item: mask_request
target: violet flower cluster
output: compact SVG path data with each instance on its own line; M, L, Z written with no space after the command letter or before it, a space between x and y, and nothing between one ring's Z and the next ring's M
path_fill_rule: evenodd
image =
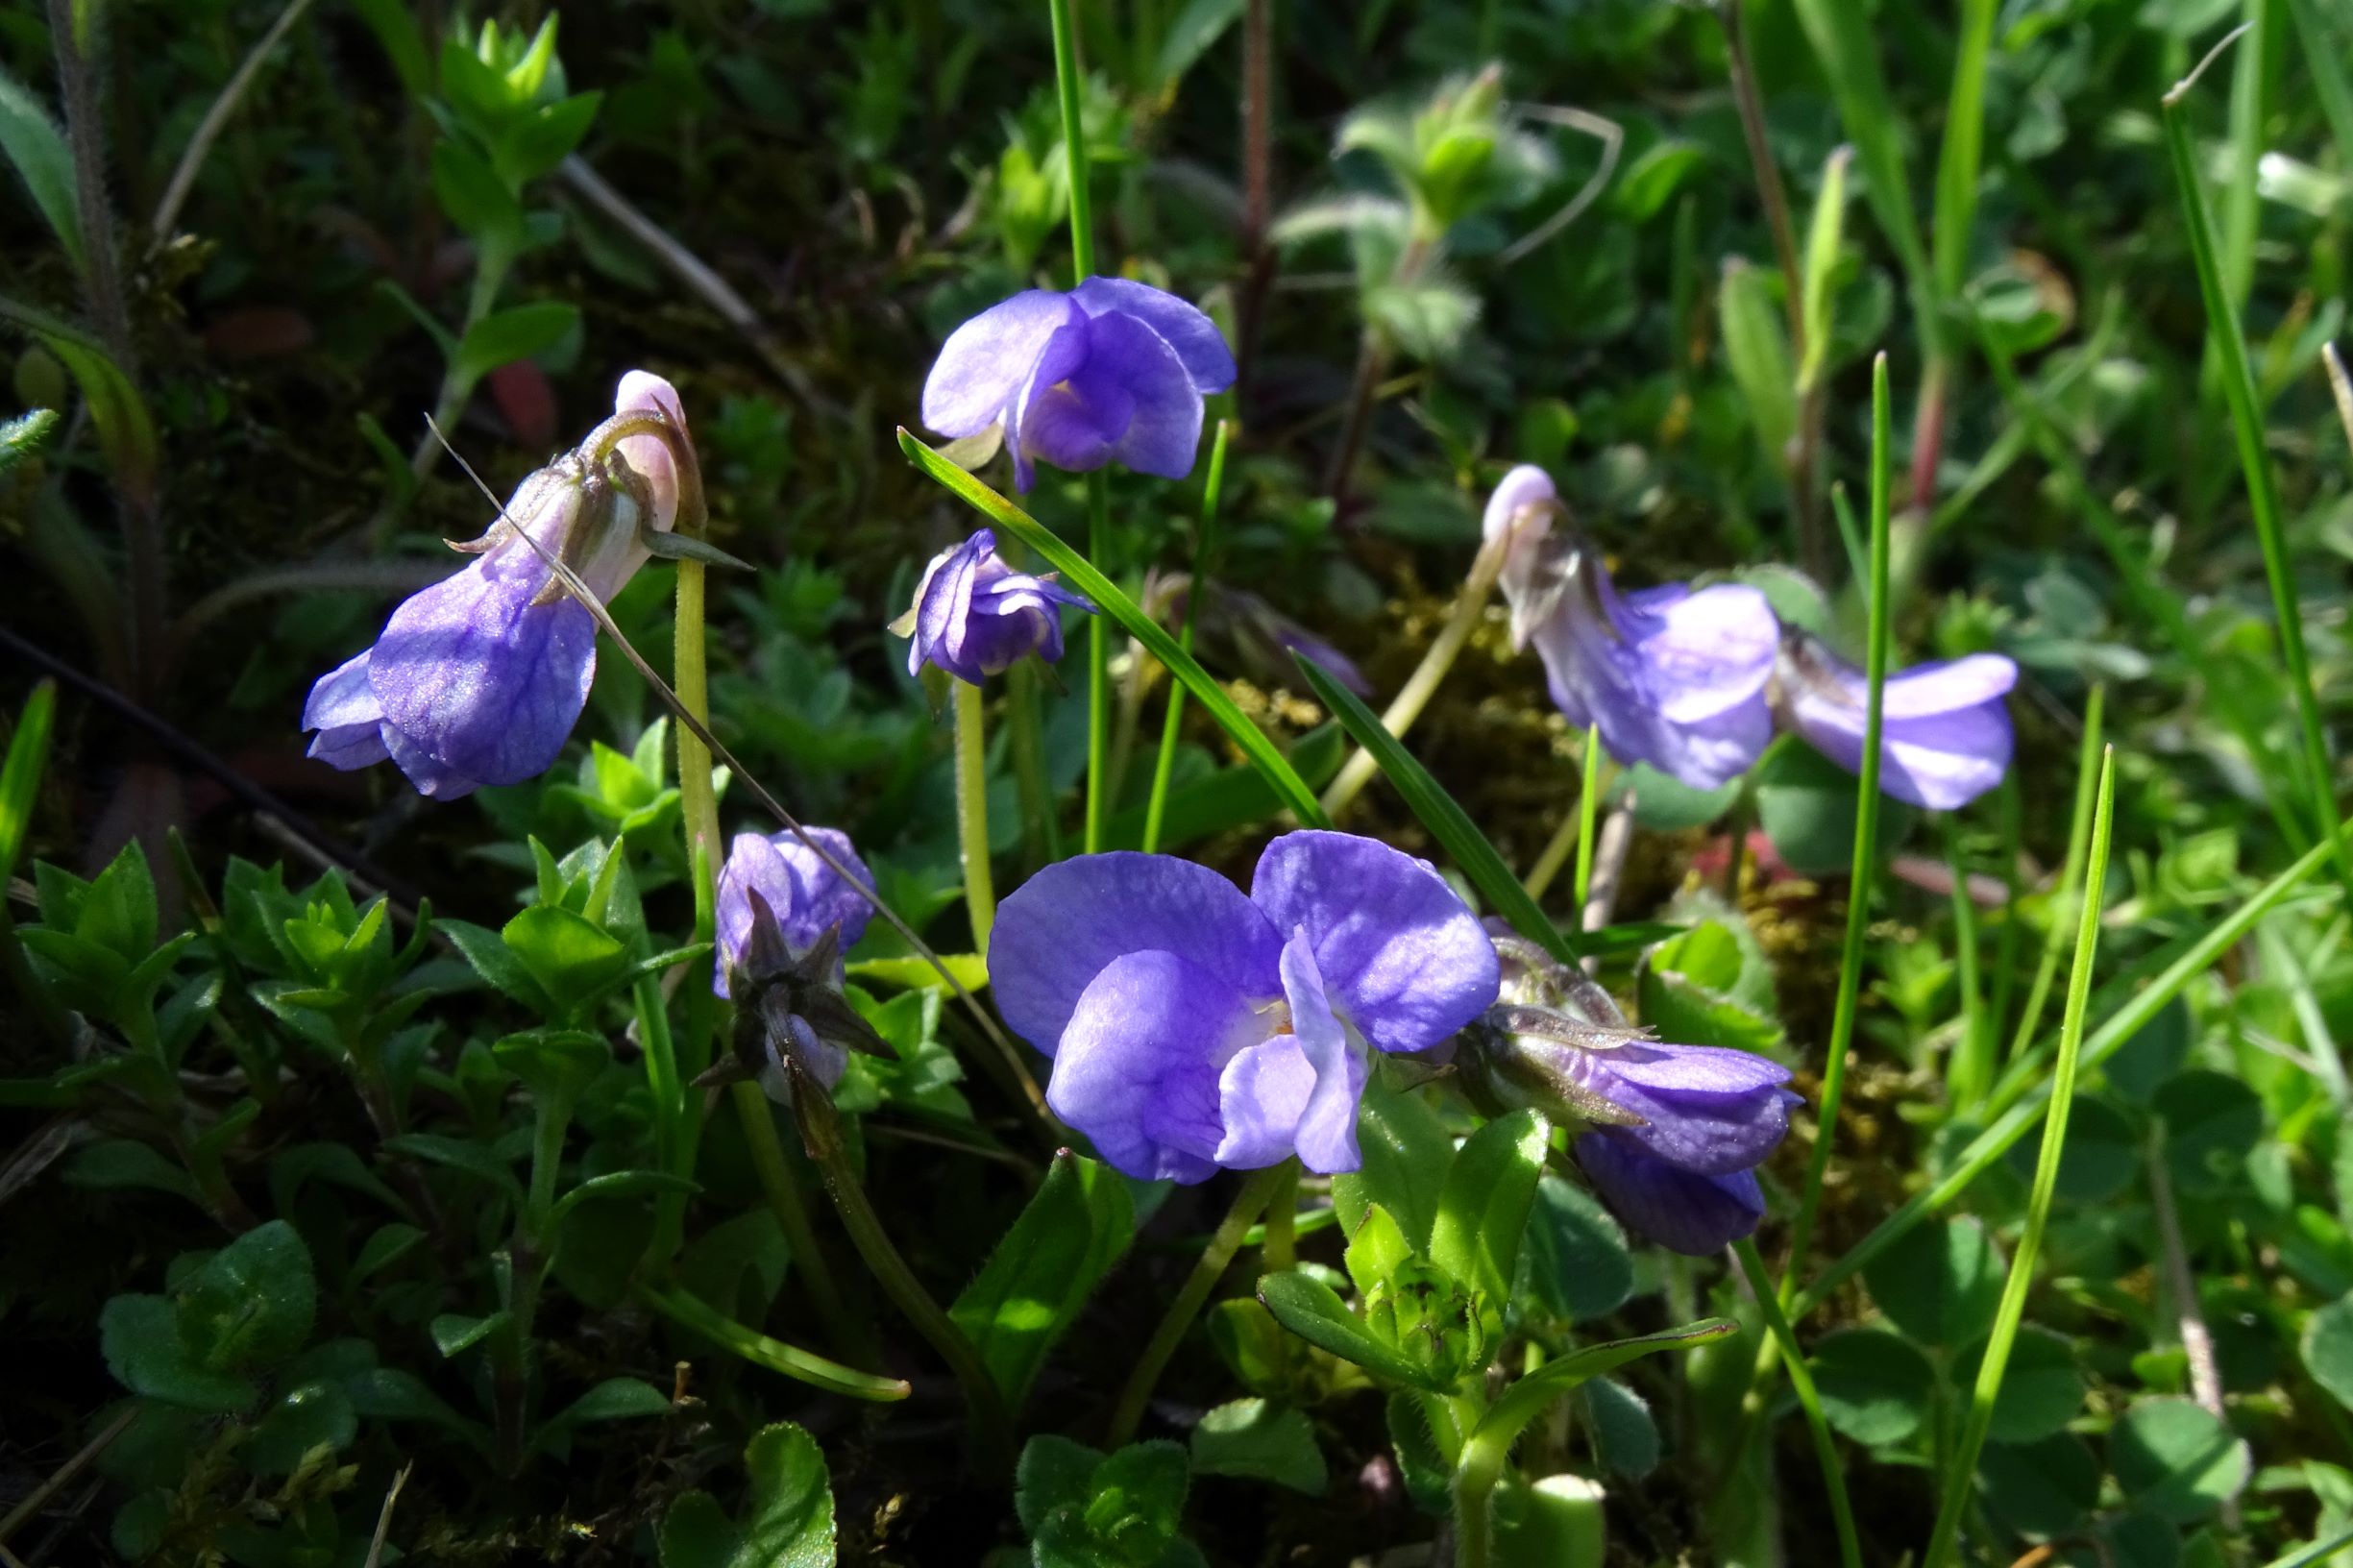
M1355 1123L1373 1051L1415 1052L1442 1043L1494 1001L1499 978L1495 950L1477 919L1433 868L1373 840L1322 830L1279 836L1262 854L1248 896L1213 870L1173 857L1125 852L1088 855L1044 868L1000 905L989 953L993 990L1007 1024L1054 1060L1046 1099L1057 1115L1091 1138L1104 1160L1136 1178L1200 1182L1220 1168L1264 1168L1295 1154L1310 1171L1352 1171L1360 1164Z
M997 553L993 530L983 528L933 558L917 587L914 605L890 629L911 639L907 670L912 676L926 663L976 687L1033 652L1048 662L1060 661L1065 646L1059 609L1067 604L1094 614L1094 608L1084 597L1055 582L1051 574L1041 576L1016 573Z
M1630 1026L1603 988L1516 939L1504 938L1506 1000L1493 1007L1469 1035L1458 1064L1480 1091L1503 1106L1534 1106L1558 1121L1586 1128L1573 1140L1575 1158L1605 1202L1627 1225L1674 1251L1703 1256L1752 1233L1764 1213L1763 1192L1754 1172L1786 1135L1788 1109L1800 1099L1784 1088L1792 1074L1771 1059L1742 1050L1664 1042Z
M1071 292L1025 290L964 323L945 342L921 394L923 423L941 435L959 440L998 427L1014 463L1017 491L1028 492L1040 460L1071 472L1089 471L1115 461L1138 472L1175 479L1191 472L1204 418L1204 398L1233 384L1236 362L1213 323L1193 306L1151 285L1117 278L1088 277Z
M1485 535L1507 542L1499 581L1509 606L1514 646L1535 646L1556 703L1574 725L1597 725L1605 747L1623 764L1645 763L1695 789L1715 789L1751 768L1779 724L1850 772L1860 772L1868 688L1863 674L1798 628L1782 627L1761 592L1736 583L1695 589L1680 583L1621 593L1590 542L1551 525L1559 503L1552 481L1541 470L1523 464L1501 481L1486 509ZM2016 681L2016 665L1999 654L1977 654L1891 674L1884 685L1881 788L1899 799L1939 809L1957 809L1998 783L2012 759L2013 730L2003 698Z
M639 433L584 445L524 479L499 521L481 539L455 547L476 556L464 570L412 596L393 612L375 644L314 683L301 726L316 733L308 754L346 771L391 759L427 796L452 800L485 785L518 784L544 772L560 752L586 702L596 666L597 622L554 576L539 550L563 561L601 600L609 601L650 556L647 540L674 528L680 502L680 473L671 446L661 434ZM614 418L657 415L684 447L687 428L677 395L668 380L632 371L619 383Z

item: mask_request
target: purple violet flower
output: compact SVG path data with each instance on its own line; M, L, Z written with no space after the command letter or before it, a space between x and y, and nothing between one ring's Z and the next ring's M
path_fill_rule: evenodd
M1071 604L1091 614L1095 609L1084 597L1056 583L1052 574L1039 576L1015 573L997 553L993 531L983 527L963 543L934 556L918 586L913 606L889 629L911 639L907 670L912 676L927 662L975 687L1033 652L1049 662L1059 661L1065 648L1059 607Z
M516 784L543 772L561 751L586 701L596 664L597 622L567 593L519 530L572 567L600 600L609 600L650 557L642 536L673 528L679 504L680 474L663 437L643 433L620 439L602 455L582 447L525 478L498 522L480 540L455 547L476 557L464 570L412 596L392 613L377 642L313 684L301 727L317 733L308 754L345 771L391 759L427 796L452 800L484 785ZM675 390L660 378L633 370L619 383L615 415L658 413L683 440L687 428Z
M1956 810L1998 784L2012 760L2015 731L2003 699L2016 684L2017 666L2005 655L1979 653L1891 674L1884 683L1880 785L1882 793L1919 807ZM1829 651L1818 639L1793 629L1783 645L1776 681L1776 705L1783 722L1821 753L1851 773L1860 772L1870 691L1866 673Z
M1030 490L1037 459L1077 473L1116 461L1135 471L1177 479L1191 472L1204 415L1203 398L1230 386L1237 375L1234 359L1213 323L1193 306L1151 285L1117 278L1089 277L1071 293L1034 289L1017 294L964 323L946 341L925 382L922 422L941 435L959 440L1001 424L1004 445L1012 452L1017 492Z
M788 830L770 836L743 832L733 838L716 883L714 992L722 997L730 997L729 969L742 967L755 921L750 895L756 892L766 902L789 949L797 956L813 948L829 932L838 932L838 949L851 947L864 933L871 916L871 903L796 834ZM871 892L874 881L846 834L833 828L810 827L805 831Z
M1046 1099L1056 1114L1090 1137L1104 1160L1137 1178L1200 1182L1219 1168L1264 1168L1295 1153L1312 1172L1358 1169L1357 1109L1370 1067L1367 1047L1404 1053L1434 1047L1477 1017L1497 993L1497 956L1476 919L1433 868L1373 840L1325 830L1279 836L1262 855L1248 897L1214 870L1168 856L1117 852L1078 857L1042 870L1001 904L989 953L993 987L1007 1024L1055 1060Z
M1784 1088L1790 1071L1765 1057L1740 1050L1662 1042L1629 1025L1605 990L1516 938L1496 939L1505 956L1504 1000L1485 1014L1458 1063L1475 1092L1503 1106L1534 1106L1560 1121L1586 1126L1572 1144L1576 1158L1605 1201L1626 1223L1672 1250L1697 1255L1711 1253L1753 1231L1765 1209L1755 1170L1786 1135L1788 1108L1800 1099Z
M1766 697L1778 641L1778 625L1762 592L1743 584L1719 584L1695 591L1681 583L1620 594L1591 544L1548 527L1513 536L1499 580L1510 606L1514 642L1536 647L1555 703L1574 725L1598 724L1603 744L1622 764L1646 763L1696 789L1715 789L1749 769L1772 736L1772 715ZM1507 476L1487 509L1490 535L1532 507L1556 505L1550 482L1539 471L1524 467Z

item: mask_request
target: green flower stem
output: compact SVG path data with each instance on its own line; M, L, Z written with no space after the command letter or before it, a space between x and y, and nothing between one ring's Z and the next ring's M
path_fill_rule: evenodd
M1084 135L1082 83L1077 55L1077 40L1070 0L1048 0L1060 111L1066 148L1073 267L1076 281L1083 281L1095 272L1089 148Z
M972 1419L975 1456L1009 1466L1016 1451L1010 1415L997 1385L969 1338L927 1292L887 1235L851 1164L841 1135L839 1114L822 1088L803 1074L796 1073L793 1097L795 1115L809 1155L823 1176L829 1196L870 1273L901 1312L946 1361L963 1389Z
M1087 788L1082 846L1088 854L1097 852L1101 846L1112 786L1109 747L1111 730L1109 659L1111 625L1101 613L1088 618L1088 714ZM1099 469L1087 477L1089 514L1089 558L1100 568L1108 558L1109 512L1108 480Z
M2084 871L2100 766L2105 684L2095 682L2091 689L2086 710L2079 760L2078 781L2066 859L2043 949L2007 1057L2013 1063L2022 1059L2032 1042L2054 980L2065 935L2067 917L2075 907Z
M637 981L633 989L638 1042L645 1065L649 1092L653 1108L653 1129L657 1164L665 1173L691 1180L691 1159L687 1158L686 1124L693 1112L680 1075L666 1003L658 978L648 974ZM655 1223L647 1253L648 1265L659 1273L682 1243L686 1190L671 1188L655 1194Z
M1022 660L1007 673L1007 702L1010 747L1023 816L1023 852L1025 863L1032 868L1062 859L1060 827L1049 784L1039 707L1039 675L1036 661Z
M1506 556L1512 530L1507 529L1480 549L1459 596L1432 645L1382 717L1383 725L1392 737L1402 739L1433 697L1483 613ZM1379 770L1371 752L1360 749L1351 756L1319 802L1327 816L1336 819Z
M1862 1558L1842 1465L1817 1390L1788 1319L1775 1295L1772 1282L1752 1238L1744 1238L1733 1244L1734 1255L1749 1282L1774 1344L1779 1347L1822 1468L1844 1568L1860 1568Z
M1249 1174L1188 1279L1168 1308L1132 1371L1115 1406L1107 1430L1107 1447L1115 1450L1133 1439L1159 1376L1258 1218L1281 1189L1296 1181L1296 1161L1288 1161Z
M1178 636L1178 648L1190 654L1199 606L1206 589L1214 527L1220 507L1224 473L1232 422L1221 418L1216 425L1205 484L1202 509L1188 588L1186 612ZM1141 848L1146 853L1158 851L1185 702L1185 687L1171 678L1163 729L1146 811Z
M879 1358L871 1324L851 1315L836 1283L831 1258L814 1230L800 1184L786 1159L775 1131L768 1098L756 1083L742 1081L729 1085L728 1093L746 1136L748 1152L762 1191L785 1237L797 1281L804 1284L832 1343L870 1362Z
M521 1468L533 1344L532 1332L542 1275L553 1255L552 1213L573 1102L570 1093L534 1096L534 1118L527 1189L506 1258L508 1321L498 1335L493 1349L493 1387L498 1451L502 1471L511 1476Z
M906 1399L912 1390L904 1381L869 1375L774 1339L729 1319L684 1289L645 1286L639 1292L644 1300L666 1317L699 1334L745 1360L821 1389L861 1400L889 1402Z
M1973 1494L1973 1477L2033 1279L2033 1269L2053 1202L2081 1056L2085 1015L2096 957L2113 816L2114 779L2112 752L2103 756L2099 773L2098 798L2058 1052L2051 1082L2050 1111L2046 1123L2024 1223L1975 1383L1958 1447L1945 1469L1940 1505L1923 1568L1941 1568L1952 1558L1963 1512ZM2187 1297L2194 1312L2194 1287Z
M953 681L957 817L966 903L976 953L987 954L995 907L991 869L986 787L983 695L979 687L959 679Z
M1877 835L1884 687L1889 658L1890 625L1889 560L1893 452L1887 361L1883 353L1875 359L1873 374L1873 454L1871 476L1869 622L1867 664L1868 695L1847 919L1830 1041L1825 1061L1815 1143L1792 1233L1788 1263L1777 1298L1785 1312L1807 1253L1835 1134L1854 1025L1875 870L1878 857Z
M1576 907L1581 918L1590 898L1601 796L1606 784L1600 749L1598 724L1588 724L1581 774L1581 791L1578 807L1580 823L1574 885Z

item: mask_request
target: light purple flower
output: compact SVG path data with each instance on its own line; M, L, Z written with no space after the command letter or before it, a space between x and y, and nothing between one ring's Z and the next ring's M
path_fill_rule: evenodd
M743 963L754 922L750 894L756 891L767 904L789 949L796 955L809 951L830 931L838 932L838 948L846 950L864 934L871 915L871 902L789 829L768 837L747 832L734 836L716 884L716 950L713 989L722 997L730 996L728 971ZM810 827L805 831L871 892L873 879L846 834L833 828Z
M1094 613L1085 598L1056 583L1051 575L1037 576L1015 573L996 552L993 531L983 527L963 543L934 556L917 589L913 607L890 629L911 638L907 670L912 676L927 661L949 674L976 686L1033 652L1048 662L1058 661L1065 649L1059 608L1067 604Z
M1497 581L1511 611L1511 636L1514 649L1524 648L1552 600L1539 576L1547 563L1546 542L1550 538L1553 519L1561 511L1556 487L1548 474L1533 465L1520 464L1508 472L1492 493L1483 518L1483 548L1505 551Z
M560 751L585 704L596 664L597 623L553 579L548 565L517 530L567 563L601 599L609 600L650 557L641 536L674 527L680 477L663 437L640 433L618 441L610 458L572 452L522 481L499 524L468 549L476 559L457 574L414 595L394 611L376 643L314 683L301 727L317 733L308 754L345 771L391 759L427 796L451 800L484 785L520 783L547 770ZM670 382L633 371L619 383L615 414L660 413L684 439L684 414Z
M1692 1256L1707 1256L1753 1233L1766 1208L1760 1185L1752 1169L1713 1176L1694 1172L1651 1156L1630 1142L1589 1132L1578 1139L1573 1148L1580 1165L1613 1213L1627 1226L1670 1250Z
M1139 472L1175 478L1191 472L1204 415L1203 398L1232 384L1236 364L1214 324L1192 305L1149 285L1123 279L1090 276L1071 293L1034 289L1017 294L965 323L951 334L926 380L922 401L923 423L942 435L959 440L1001 424L1020 493L1031 489L1037 459L1069 471L1087 471L1115 461Z
M1533 643L1546 670L1551 696L1573 725L1598 724L1603 745L1623 764L1646 763L1696 789L1714 789L1750 768L1772 736L1772 716L1766 696L1778 640L1778 625L1763 594L1750 586L1723 583L1695 591L1681 583L1620 594L1596 550L1572 534L1546 532L1524 558L1508 558L1501 581L1511 606L1515 637Z
M1884 683L1880 785L1882 793L1917 806L1955 810L2000 783L2014 753L2014 732L2004 698L2016 684L2017 665L2003 655L1983 653L1916 667L1888 677ZM1785 641L1777 678L1777 704L1783 722L1814 747L1850 773L1859 773L1867 727L1868 675L1802 632L1792 631Z
M1372 840L1322 830L1282 835L1262 855L1248 897L1213 870L1170 857L1121 852L1078 857L1044 869L1001 904L989 953L993 987L1007 1024L1055 1060L1047 1103L1116 1167L1139 1178L1199 1182L1219 1168L1262 1168L1296 1153L1308 1169L1328 1173L1357 1169L1356 1110L1369 1071L1368 1048L1407 1053L1435 1046L1475 1017L1496 995L1497 957L1476 919L1430 866Z

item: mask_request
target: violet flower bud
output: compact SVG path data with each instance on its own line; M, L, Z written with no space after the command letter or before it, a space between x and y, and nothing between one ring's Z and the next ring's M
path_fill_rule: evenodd
M1031 489L1038 459L1075 473L1115 461L1138 472L1177 479L1190 473L1197 450L1206 395L1224 390L1236 379L1235 361L1213 323L1193 306L1151 285L1122 279L1091 276L1069 293L1033 289L1014 296L963 324L946 341L927 379L922 397L922 422L942 435L958 440L1001 425L1004 444L1012 453L1017 492Z
M1979 653L1891 674L1883 686L1880 788L1884 794L1919 807L1956 810L2000 783L2014 753L2014 730L2003 699L2016 683L2017 666L2005 655ZM1784 638L1776 674L1776 708L1783 723L1845 771L1859 774L1867 726L1869 688L1867 673L1830 652L1817 638L1794 629Z
M1497 956L1475 918L1434 869L1378 842L1325 830L1279 836L1263 853L1247 897L1214 870L1168 856L1115 852L1065 860L1039 872L1001 904L989 950L992 984L1006 1023L1054 1060L1047 1103L1116 1167L1136 1177L1199 1183L1219 1168L1262 1169L1295 1154L1310 1170L1327 1174L1359 1168L1356 1115L1374 1050L1412 1053L1438 1044L1478 1016L1496 996Z
M1538 536L1528 558L1507 560L1502 583L1511 607L1515 637L1532 641L1545 667L1552 698L1573 725L1598 724L1603 744L1621 764L1646 763L1696 789L1713 789L1743 772L1754 762L1773 733L1766 688L1773 672L1779 626L1763 594L1750 586L1723 583L1695 591L1681 583L1620 594L1595 549L1574 535L1556 530Z
M1015 573L996 552L993 531L983 527L963 543L935 555L918 586L913 606L889 628L911 639L907 671L915 675L926 662L976 687L1033 652L1048 662L1058 662L1065 647L1059 610L1066 604L1095 614L1086 598L1056 583L1053 575L1034 576Z
M1783 1088L1792 1075L1776 1062L1745 1051L1662 1042L1628 1025L1605 991L1522 944L1506 941L1507 997L1468 1032L1456 1063L1474 1090L1505 1106L1533 1106L1561 1123L1585 1125L1572 1148L1603 1199L1624 1222L1669 1249L1695 1255L1710 1253L1752 1232L1765 1207L1754 1171L1786 1135L1788 1108L1799 1099Z
M752 928L751 894L758 893L774 916L780 934L792 953L806 953L828 931L839 931L839 948L853 946L866 930L871 915L870 901L790 830L765 837L751 832L735 835L716 882L714 992L724 998L731 994L727 972L743 965ZM833 828L811 827L804 830L871 893L873 879L846 835Z
M732 1055L699 1082L756 1078L771 1098L790 1105L796 1085L805 1080L829 1094L843 1076L850 1050L887 1056L893 1053L846 995L842 950L863 933L871 908L866 899L807 845L790 831L767 838L747 832L735 838L717 883L715 992L737 1002ZM833 829L810 828L807 833L870 889L872 879L845 835Z
M461 572L412 596L393 612L376 643L315 682L306 705L301 727L317 732L308 754L345 771L390 759L429 798L455 799L481 786L519 783L543 772L560 752L584 706L595 672L597 623L569 594L524 534L570 567L601 600L609 600L650 556L644 540L674 527L681 490L676 461L663 436L643 432L612 443L610 450L571 452L523 480L496 525L478 541L455 547L476 556ZM683 442L687 427L674 390L661 378L631 371L617 389L616 415L658 413Z

